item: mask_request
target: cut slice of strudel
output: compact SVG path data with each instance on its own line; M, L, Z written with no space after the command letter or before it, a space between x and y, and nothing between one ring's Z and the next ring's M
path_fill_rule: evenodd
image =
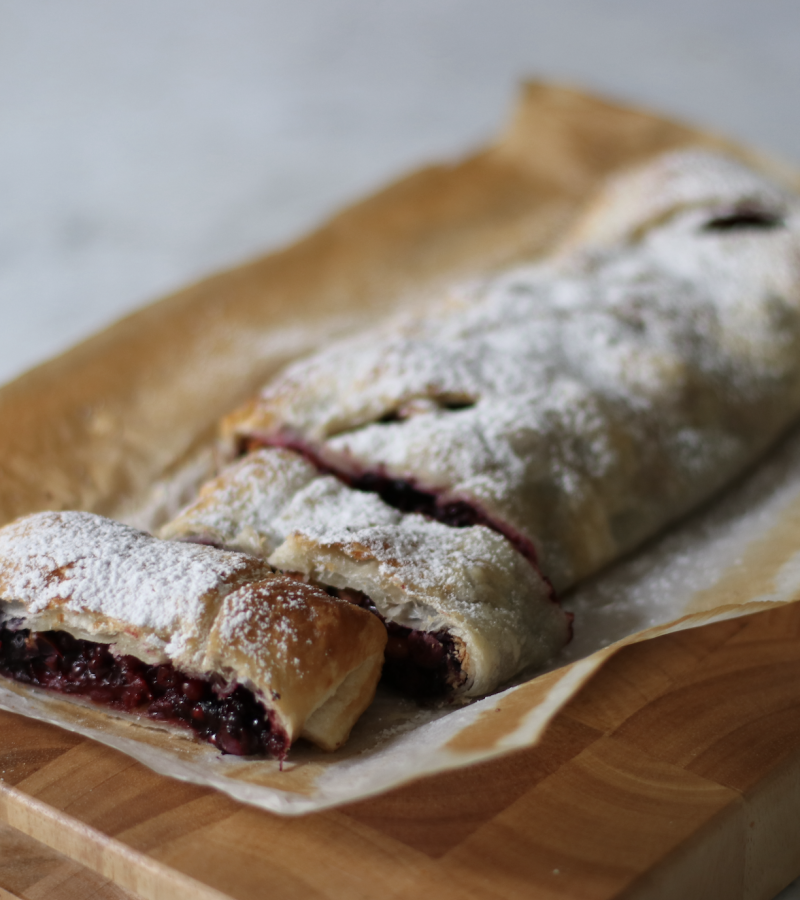
M372 700L381 668L387 635L375 617L312 586L276 574L258 559L205 546L163 541L119 523L88 513L35 513L0 529L0 674L15 681L85 699L159 723L184 727L228 753L272 755L282 759L293 741L302 735L326 750L343 744L354 722Z
M754 460L800 413L800 203L795 195L736 161L701 150L672 153L612 181L559 253L546 261L516 268L453 291L425 312L335 345L286 369L248 406L230 417L225 428L232 454L263 446L291 447L323 471L401 511L421 514L452 527L486 526L506 538L539 567L560 591L599 569L711 495Z
M161 530L161 537L196 541L257 554L285 573L295 573L377 613L387 623L386 676L404 691L416 696L479 696L491 691L527 667L542 665L570 639L570 617L555 603L550 586L504 537L485 527L452 528L418 514L401 513L374 495L354 490L332 476L321 475L305 458L285 449L262 449L246 456L203 487L197 501Z

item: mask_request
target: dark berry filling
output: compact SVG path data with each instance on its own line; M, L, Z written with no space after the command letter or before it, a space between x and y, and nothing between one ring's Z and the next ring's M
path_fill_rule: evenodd
M358 591L325 587L328 592L363 608L378 616L387 628L388 640L386 645L382 680L407 695L420 699L438 699L443 698L464 682L466 676L462 670L456 642L448 632L426 632L409 628L386 620L379 612L370 598Z
M486 517L468 503L461 501L440 503L435 494L420 490L407 481L400 479L393 479L373 473L367 473L349 480L350 486L361 491L377 494L388 505L403 512L418 513L452 527L469 527L486 523Z
M388 621L387 626L388 635L383 674L385 681L405 694L421 699L440 699L452 692L453 688L459 686L465 679L457 653L456 645L451 635L444 631L432 633L411 629Z
M71 695L77 695L111 708L171 724L190 728L200 738L212 744L224 753L236 755L266 755L284 759L288 750L286 734L273 729L267 713L252 693L241 685L184 676L170 664L150 665L132 656L115 656L107 645L78 639L65 632L33 632L0 627L0 674L16 681Z

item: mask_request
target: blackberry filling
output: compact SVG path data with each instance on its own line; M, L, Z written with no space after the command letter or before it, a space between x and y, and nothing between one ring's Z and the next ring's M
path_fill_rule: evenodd
M372 473L366 473L351 480L350 485L357 490L376 494L388 505L402 512L418 513L452 527L469 527L486 523L485 517L477 510L466 502L460 501L440 504L435 494L421 491L408 482L403 480L390 478Z
M385 620L369 597L355 590L324 587L327 592L370 611L382 620L387 629L388 637L385 653L382 680L407 695L420 699L441 699L465 680L455 639L447 631L427 632L413 629Z
M252 693L242 686L182 675L170 664L150 665L132 656L114 656L107 645L78 639L65 632L33 632L0 627L0 674L13 680L66 694L81 696L114 709L189 728L199 737L227 754L272 756L283 760L289 748L285 733L273 729L267 713Z

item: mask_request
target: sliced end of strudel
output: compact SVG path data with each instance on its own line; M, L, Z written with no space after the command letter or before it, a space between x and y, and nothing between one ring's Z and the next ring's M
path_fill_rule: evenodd
M280 570L304 573L312 582L340 589L341 595L376 611L387 624L389 637L385 662L387 679L413 696L484 696L528 667L542 666L570 639L570 619L551 598L548 586L501 537L482 527L453 530L413 515L400 525L367 527L345 534L322 536L297 529L269 559Z
M200 545L165 542L116 522L83 512L33 514L0 529L0 674L15 681L94 702L153 722L184 727L228 753L284 756L295 739L303 734L327 750L339 745L373 695L386 636L373 617L314 588L274 574L268 566L253 558Z
M239 684L261 697L268 695L274 718L287 735L305 737L326 750L334 750L346 741L352 726L372 700L382 667L385 638L378 623L363 611L342 601L337 602L313 586L276 575L265 581L245 585L226 596L209 635L203 669L221 674L228 684Z
M285 572L295 574L379 615L388 629L385 676L407 693L419 696L478 696L491 691L526 667L539 665L554 655L570 637L569 618L552 599L551 589L534 567L503 537L482 525L454 528L420 515L399 512L374 495L349 487L332 476L316 475L290 497L282 491L292 473L308 473L308 462L285 450L261 449L246 456L205 487L197 503L185 510L162 534L189 540L206 540L210 534L220 546L231 546L243 532L259 535L250 546L271 548L268 563ZM235 496L235 515L231 516L231 496Z

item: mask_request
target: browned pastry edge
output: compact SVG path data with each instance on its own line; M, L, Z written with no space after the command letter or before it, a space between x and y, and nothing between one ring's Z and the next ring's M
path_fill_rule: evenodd
M245 585L226 596L208 638L205 665L213 670L225 673L230 679L259 686L268 686L273 699L292 700L278 705L277 710L290 737L306 736L325 749L332 750L344 743L354 723L372 700L380 673L386 637L384 628L376 617L344 601L335 600L318 588L278 574L268 580ZM293 636L288 653L298 653L302 659L302 666L289 665L275 649L280 646L288 632Z

